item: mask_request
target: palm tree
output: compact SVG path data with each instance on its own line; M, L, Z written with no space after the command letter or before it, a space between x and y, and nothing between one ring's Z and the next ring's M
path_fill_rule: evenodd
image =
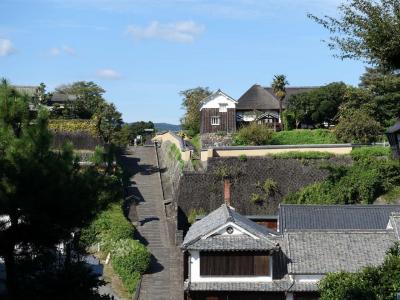
M283 101L286 96L286 87L289 83L287 80L285 75L281 74L282 75L275 75L272 84L272 88L275 95L276 95L279 100L279 115L281 124L283 125L282 120Z

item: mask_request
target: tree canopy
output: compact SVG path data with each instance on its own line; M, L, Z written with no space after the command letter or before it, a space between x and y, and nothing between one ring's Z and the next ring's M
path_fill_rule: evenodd
M373 65L379 66L387 70L400 70L400 0L350 0L339 6L339 11L340 15L338 18L327 16L321 18L313 15L308 15L314 20L330 31L331 35L330 40L328 43L329 47L340 52L337 54L340 58L361 59Z
M201 87L185 90L180 92L180 95L183 96L182 107L185 111L184 117L181 120L181 124L183 129L188 131L189 135L194 135L200 132L200 113L201 101L210 95L211 95L211 91L207 88Z

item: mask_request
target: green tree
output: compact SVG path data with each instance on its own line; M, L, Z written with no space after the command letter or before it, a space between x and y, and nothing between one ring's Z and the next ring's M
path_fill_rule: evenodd
M123 124L121 113L117 111L116 107L111 103L104 102L99 104L98 108L93 117L96 122L96 128L101 138L105 144L110 144L113 140L117 132L121 131L122 122Z
M185 90L180 92L180 95L183 96L182 107L185 111L184 117L181 120L182 128L188 132L188 135L193 136L200 132L200 109L202 100L211 95L211 91L207 88L201 87Z
M279 101L279 113L280 119L282 119L283 103L283 101L286 96L286 87L289 83L287 80L285 75L281 74L282 75L275 75L271 86L272 86L273 91L277 97Z
M84 226L103 208L108 204L111 198L103 196L108 192L107 187L100 187L104 182L101 175L92 167L82 171L75 162L71 147L66 147L61 153L50 151L51 136L47 126L47 110L40 110L34 118L29 112L29 99L18 94L6 81L2 81L0 88L0 214L2 217L0 224L0 255L4 260L6 268L6 282L9 299L20 299L19 294L26 291L20 289L19 282L22 277L30 277L24 273L18 273L17 267L20 256L26 253L32 258L36 257L46 249L53 249L56 245L70 241L75 230ZM31 277L38 274L29 273Z
M334 124L337 122L335 117L336 117L340 104L342 104L347 88L345 84L341 82L334 82L322 87L303 93L293 95L289 98L287 112L293 114L296 120L296 125L297 127L302 123L318 127L322 127L325 123L330 124Z
M79 118L84 119L89 119L101 108L105 101L103 97L105 90L95 83L93 82L80 81L70 84L61 86L56 88L56 92L67 95L74 96L76 100L72 100L67 103L67 109L69 117Z
M335 134L339 140L345 142L358 143L362 143L367 144L372 142L376 142L381 134L383 134L383 129L380 123L374 119L374 118L368 111L359 109L342 109L340 113L339 123L337 125L335 129Z
M322 18L317 17L313 15L308 16L329 30L332 35L328 44L331 49L339 50L339 58L361 59L371 64L379 66L387 70L396 70L400 69L400 13L400 2L397 0L350 0L339 6L340 18L326 16Z

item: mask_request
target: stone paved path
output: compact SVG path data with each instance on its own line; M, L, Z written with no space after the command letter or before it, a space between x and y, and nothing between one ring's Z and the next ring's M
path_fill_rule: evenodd
M133 174L131 178L131 184L130 191L138 203L135 214L131 211L129 215L137 215L139 222L137 230L143 243L146 244L152 255L152 262L149 272L143 276L140 298L142 300L178 300L183 299L183 292L180 283L181 277L179 273L179 253L177 247L173 245L169 238L166 220L164 212L162 190L157 164L157 159L154 147L132 147L128 149L124 158L125 165L129 165ZM131 210L136 209L131 206Z

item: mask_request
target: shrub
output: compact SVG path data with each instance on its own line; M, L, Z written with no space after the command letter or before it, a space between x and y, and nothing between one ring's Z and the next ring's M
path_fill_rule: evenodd
M330 144L337 143L337 139L332 131L327 129L316 129L312 130L308 129L299 129L295 130L287 131L274 132L271 139L270 143L274 145L286 145L309 144Z
M333 157L334 155L333 153L317 151L307 151L303 152L297 151L290 151L288 152L273 154L274 159L275 158L288 159L328 159Z
M140 278L140 275L144 273L148 269L150 262L150 254L146 247L139 242L135 240L129 239L121 239L114 244L114 247L112 252L111 261L114 270L119 276L123 282L125 287L132 295L135 291L137 283Z
M265 194L266 198L270 198L268 197L272 195L278 190L278 186L277 182L272 179L269 178L264 181L262 188Z
M189 211L188 220L188 221L190 224L194 224L197 216L202 216L206 215L206 211L202 208L194 208Z
M90 134L93 136L97 137L98 135L95 122L93 120L73 119L51 119L50 118L48 128L54 132L85 132Z
M343 111L338 123L335 129L335 134L338 139L344 142L358 143L362 143L367 144L376 141L381 134L383 133L383 129L379 122L378 122L369 114L364 110L359 110L349 109L344 111Z
M262 196L261 195L256 193L252 193L250 197L250 201L255 204L261 204L264 200Z
M364 147L354 148L351 152L351 157L356 160L363 159L371 157L388 157L391 155L391 151L389 147L374 146L372 147Z
M258 124L255 122L253 122L248 125L240 128L234 137L234 145L265 145L269 143L272 137L272 130L264 124Z
M247 156L245 154L241 154L238 158L240 162L241 161L243 162L247 161Z
M126 219L119 204L113 204L109 209L103 212L92 222L90 226L82 230L81 240L87 247L92 245L96 243L100 243L102 251L106 252L110 252L113 248L116 242L122 239L128 239L133 237L134 230L134 226Z

